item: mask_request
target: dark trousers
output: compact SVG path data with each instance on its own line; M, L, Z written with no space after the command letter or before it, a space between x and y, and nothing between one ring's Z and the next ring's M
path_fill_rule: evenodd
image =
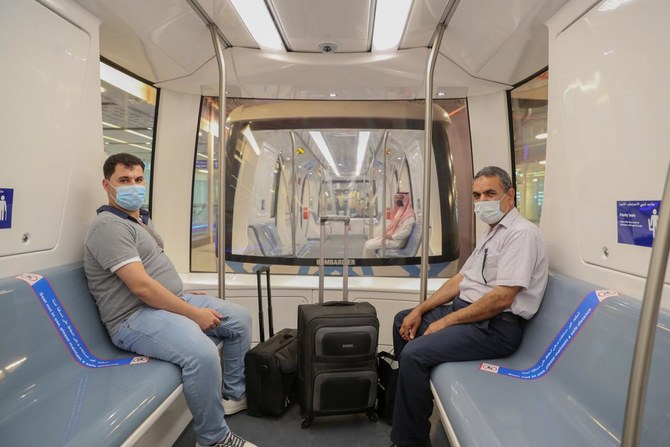
M430 374L433 367L446 362L480 360L504 357L514 352L520 344L523 334L523 329L521 325L495 318L476 323L455 325L423 337L422 335L431 323L440 319L455 310L465 307L468 303L456 298L452 304L440 306L423 315L417 338L407 342L400 337L399 330L404 318L411 310L401 311L395 316L393 334L395 352L399 355L399 372L391 437L393 443L399 446L425 445L429 440L430 430L429 419L433 410L433 400L430 388ZM473 366L473 375L480 372Z

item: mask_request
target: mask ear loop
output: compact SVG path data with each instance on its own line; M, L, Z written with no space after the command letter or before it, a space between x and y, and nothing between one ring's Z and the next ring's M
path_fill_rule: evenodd
M511 201L508 205L508 206L507 210L503 212L505 214L511 210L512 206L513 201L512 203ZM507 196L507 194L504 195Z
M108 187L115 191L116 191L116 187L115 187L112 185L110 180L106 179L105 180L107 181Z
M111 199L117 206L121 206L117 201L115 196L111 196L113 195L110 193L108 193ZM116 191L117 188L112 185L110 181L106 179L110 188Z

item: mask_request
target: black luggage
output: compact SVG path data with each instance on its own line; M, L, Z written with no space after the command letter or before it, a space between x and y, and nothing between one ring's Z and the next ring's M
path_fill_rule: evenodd
M298 353L299 357L298 394L303 417L302 428L309 427L315 416L343 414L366 413L371 420L376 420L375 405L377 386L376 354L379 325L375 308L367 302L348 302L348 217L321 217L321 246L319 280L319 304L299 305L298 310ZM326 221L343 221L345 226L345 234L343 269L343 301L324 303L324 247L325 225Z
M389 352L382 351L377 354L378 372L377 401L377 406L376 410L379 417L390 425L392 425L393 420L394 406L398 376L399 372L397 364L397 357Z
M270 285L270 267L263 267L257 271L260 338L260 343L246 353L245 358L245 367L247 411L250 416L279 416L295 401L296 391L297 365L297 329L283 329L275 335L273 329L273 321ZM265 342L261 285L261 273L266 272L267 282L269 339Z

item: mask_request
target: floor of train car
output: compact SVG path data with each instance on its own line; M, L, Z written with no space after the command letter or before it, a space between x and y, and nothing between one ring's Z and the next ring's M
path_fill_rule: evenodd
M261 447L310 447L314 445L328 446L369 447L387 447L392 444L389 438L390 426L382 421L370 422L365 415L347 415L316 418L308 429L301 429L302 416L298 405L294 404L285 414L278 418L258 418L249 416L245 411L225 418L231 429L236 433ZM213 243L194 248L193 271L215 271L214 247ZM450 447L437 413L435 411L431 419L432 425L431 439L433 447ZM343 235L329 235L326 241L326 253L332 258L343 257ZM192 447L197 443L192 421L172 447ZM363 246L367 238L361 235L350 235L350 256L358 257L362 254ZM319 257L318 240L303 257ZM200 252L201 256L195 255Z
M381 420L372 423L364 414L353 415L317 417L308 429L301 429L302 418L298 404L294 404L285 414L277 418L261 418L251 417L245 412L226 417L226 421L233 432L254 443L259 447L309 447L316 446L381 447L387 447L392 444L389 438L390 426ZM433 447L450 447L437 412L431 417L432 426L431 439ZM197 443L192 421L172 447L193 447Z

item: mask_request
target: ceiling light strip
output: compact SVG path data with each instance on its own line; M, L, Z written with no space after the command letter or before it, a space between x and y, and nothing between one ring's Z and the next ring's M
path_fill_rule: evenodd
M136 135L149 140L153 140L153 138L152 136L148 136L144 134L137 132L133 130L128 129L124 129L124 131L131 134Z
M317 131L310 131L309 133L311 137L316 144L321 153L332 169L336 176L340 176L339 170L338 170L334 160L330 151L321 132Z
M375 11L374 29L372 41L372 52L384 52L397 50L403 37L413 0L377 0Z
M356 164L356 171L355 175L358 176L360 175L368 144L371 132L369 131L361 131L358 135L357 159Z
M260 148L253 134L249 125L246 125L243 130L242 133L246 138L250 144L256 155L260 155Z
M261 49L266 52L279 53L286 52L286 48L277 28L274 20L267 6L263 0L231 0L232 3L240 18Z

